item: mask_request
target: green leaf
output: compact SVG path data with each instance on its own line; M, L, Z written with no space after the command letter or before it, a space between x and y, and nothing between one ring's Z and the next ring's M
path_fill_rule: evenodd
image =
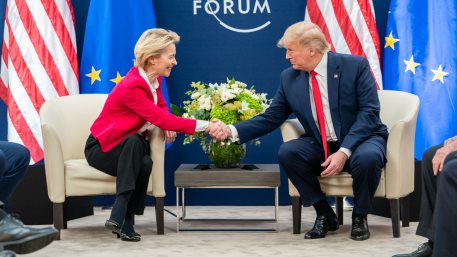
M182 116L184 112L184 110L178 106L172 103L170 104L171 108L171 112L176 115L178 116Z

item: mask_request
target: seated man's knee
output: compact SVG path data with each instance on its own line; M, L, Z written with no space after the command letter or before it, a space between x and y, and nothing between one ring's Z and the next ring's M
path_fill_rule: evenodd
M381 153L371 152L367 152L362 154L354 155L351 158L351 166L353 167L357 166L363 168L361 169L366 169L370 170L377 167L380 168L384 165L383 160Z
M20 161L21 167L25 167L29 165L30 163L30 153L28 149L24 146L20 145L18 145L18 149L17 150L20 157Z
M449 156L448 156L445 161L442 171L442 176L452 178L457 178L457 158L449 158ZM453 153L457 155L457 153L455 152Z
M280 147L278 151L278 159L281 164L285 164L293 160L293 158L296 153L296 147L295 147L291 144L287 142L284 142Z

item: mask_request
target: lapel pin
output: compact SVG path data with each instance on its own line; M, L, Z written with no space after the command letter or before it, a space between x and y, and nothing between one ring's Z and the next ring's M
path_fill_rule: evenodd
M337 79L338 78L338 74L334 74L334 78Z

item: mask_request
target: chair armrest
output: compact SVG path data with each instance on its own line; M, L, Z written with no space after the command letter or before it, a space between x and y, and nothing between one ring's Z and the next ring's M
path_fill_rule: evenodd
M407 195L414 191L414 144L416 121L417 116L412 119L407 121L403 120L398 122L391 128L387 142L387 150L386 155L387 161L385 169L386 171L385 177L386 181L386 198L391 199L398 199Z
M148 130L149 130L149 136L150 136L149 140L151 152L151 158L153 162L152 170L151 174L152 196L157 197L165 197L164 174L164 169L165 147L163 131L160 128L155 126L151 126Z
M283 139L284 142L286 142L299 137L304 134L305 134L305 130L304 129L298 120L299 119L289 119L284 122L280 127L281 132Z
M46 178L48 195L52 203L63 203L65 200L65 182L64 159L63 154L59 137L52 126L48 124L42 124L41 127L43 139L44 151L45 155L44 157Z

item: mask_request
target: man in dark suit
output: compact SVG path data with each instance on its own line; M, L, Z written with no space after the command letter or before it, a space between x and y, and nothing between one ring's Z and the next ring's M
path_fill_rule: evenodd
M305 128L306 134L297 139L285 143L280 147L278 155L280 165L299 192L305 206L313 206L318 214L313 228L305 234L305 239L324 238L328 231L338 230L338 221L335 213L328 203L316 176L334 176L347 169L353 177L354 203L351 238L355 240L367 240L370 235L367 222L367 216L380 179L380 172L386 161L385 156L386 141L388 134L386 126L381 123L379 116L379 103L376 86L366 58L329 52L330 47L319 27L311 22L298 22L287 29L277 45L286 49L286 57L293 66L281 72L279 88L269 108L262 114L251 119L228 126L220 124L221 129L209 132L213 137L219 140L231 138L242 143L269 133L278 127L293 113Z
M417 229L416 234L427 238L429 241L422 244L412 253L395 255L392 257L449 257L456 256L457 252L457 225L454 221L457 214L457 205L455 201L457 197L457 136L447 140L442 144L430 148L423 154L422 163L422 183L423 187L421 199L421 206L419 222Z
M38 250L44 247L53 241L57 237L58 232L54 227L34 228L24 225L20 220L0 209L0 257L11 257L15 256L15 252L21 254L27 254ZM30 154L27 148L19 144L4 141L0 141L0 202L4 201L7 202L14 189L24 175L30 161Z

